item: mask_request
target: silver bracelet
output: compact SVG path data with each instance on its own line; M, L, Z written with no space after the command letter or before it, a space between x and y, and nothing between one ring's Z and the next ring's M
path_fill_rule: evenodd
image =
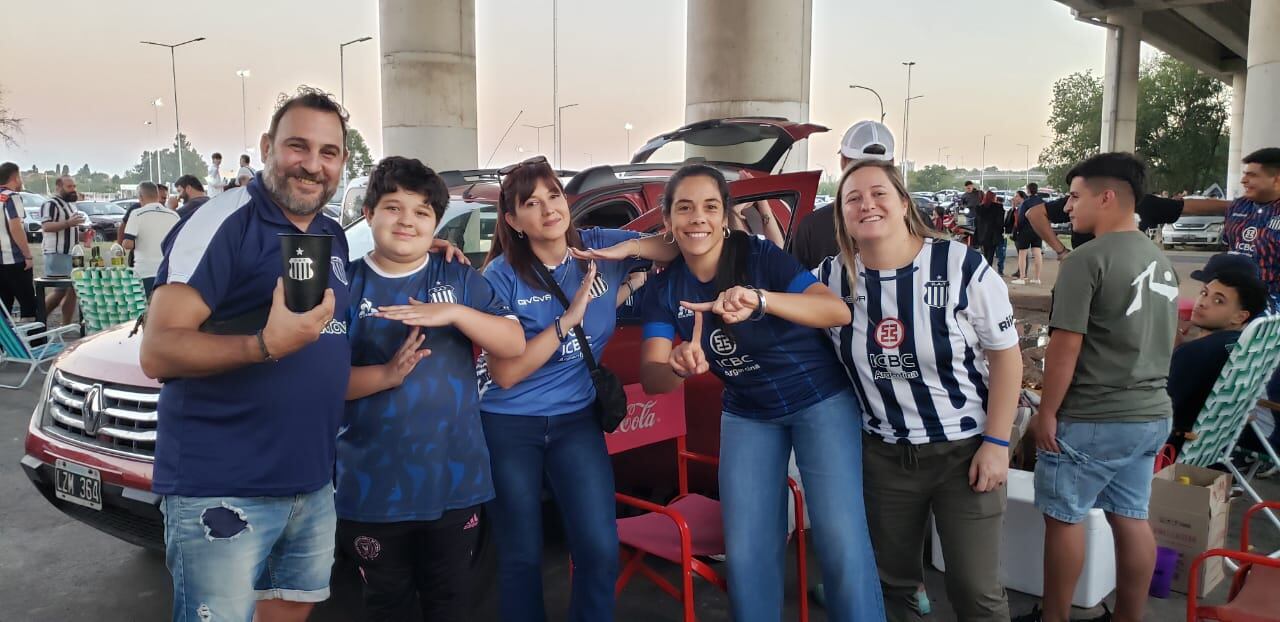
M759 289L753 288L757 296L758 302L758 307L755 313L750 317L751 321L759 321L765 317L767 310L767 301L763 290Z

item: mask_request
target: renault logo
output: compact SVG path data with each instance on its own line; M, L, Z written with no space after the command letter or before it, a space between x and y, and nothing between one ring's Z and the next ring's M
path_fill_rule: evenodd
M94 384L86 393L82 408L82 416L85 435L96 436L101 428L104 413L103 394L103 388L101 384Z

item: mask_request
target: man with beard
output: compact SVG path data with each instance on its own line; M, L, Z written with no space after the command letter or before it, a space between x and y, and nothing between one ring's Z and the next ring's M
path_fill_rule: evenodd
M184 175L174 182L182 205L175 210L181 218L188 218L192 213L211 198L206 194L203 184L194 175Z
M72 269L71 250L76 244L81 225L88 224L84 213L78 210L74 203L80 199L74 178L66 174L55 181L55 196L41 207L41 217L43 237L44 271L46 277L69 277ZM76 295L74 289L67 287L54 290L44 302L49 310L61 305L63 325L69 324L76 309Z
M327 599L335 544L333 473L336 435L350 370L346 315L348 304L346 236L336 222L319 214L335 191L346 157L347 113L327 93L304 87L294 96L281 101L260 144L266 167L245 186L219 195L177 225L165 243L140 355L142 369L149 377L165 379L157 408L159 432L155 456L153 491L163 496L167 565L173 575L173 619L228 619L269 621L305 619L313 604ZM289 311L284 302L279 234L332 235L331 258L315 267L328 275L328 287L319 306L302 314Z

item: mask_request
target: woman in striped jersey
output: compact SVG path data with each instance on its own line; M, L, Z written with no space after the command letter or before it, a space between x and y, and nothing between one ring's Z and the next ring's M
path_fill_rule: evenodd
M1021 379L1021 360L1006 285L977 252L932 231L919 217L900 175L890 162L864 161L851 165L842 176L833 214L841 255L826 259L814 274L848 303L853 321L828 332L861 400L863 416L863 462L865 500L888 620L920 620L915 594L923 579L921 560L927 516L933 513L947 564L946 586L959 620L1009 620L1007 600L998 575L1001 519L1004 509L1010 431Z

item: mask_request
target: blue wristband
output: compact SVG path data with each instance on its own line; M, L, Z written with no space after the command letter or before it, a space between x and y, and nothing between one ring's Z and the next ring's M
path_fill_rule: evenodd
M982 441L990 443L1000 446L1005 447L1010 447L1010 442L1006 440L1000 439L992 436L986 435L982 435Z

